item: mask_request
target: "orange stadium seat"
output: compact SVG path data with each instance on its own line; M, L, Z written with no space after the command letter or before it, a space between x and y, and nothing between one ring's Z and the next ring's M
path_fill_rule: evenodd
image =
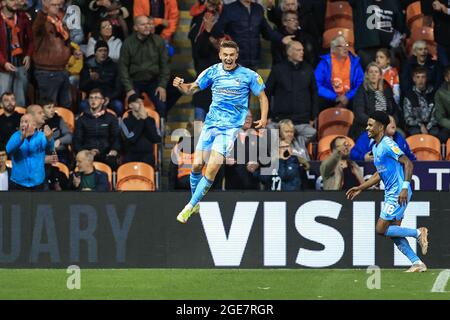
M112 187L112 170L108 165L101 162L95 161L93 163L96 170L102 171L106 173L108 177L108 179L110 186L110 190Z
M326 159L331 153L330 144L333 139L340 135L329 135L320 139L318 143L317 160L322 161ZM346 137L347 141L350 145L351 149L353 147L355 143L354 142L350 137Z
M73 133L75 128L75 117L72 111L69 109L62 107L55 107L55 110L58 115L62 117L71 133Z
M318 137L320 138L329 135L342 135L347 136L350 128L353 123L354 115L352 111L344 108L332 107L321 111L318 117Z
M406 21L409 29L411 29L414 27L419 27L423 26L422 23L422 19L424 16L422 12L421 5L420 1L415 1L417 2L414 2L409 5L408 6L406 10Z
M69 170L68 168L64 163L60 162L55 162L57 163L53 163L52 166L58 167L59 170L65 174L68 179L69 177Z
M441 149L441 144L438 138L428 134L418 134L409 136L406 140L411 149L411 150L419 161L437 161L442 160Z
M343 28L353 29L353 18L352 9L348 2L344 1L328 1L327 4L325 20L325 30L338 27Z
M416 27L411 30L411 34L410 36L406 41L407 52L409 56L410 55L412 54L412 47L414 43L418 40L422 40L426 42L427 44L428 50L431 55L432 55L433 59L437 59L437 45L435 41L434 40L434 31L432 27L428 27L424 26L425 27Z
M26 113L26 109L27 108L23 107L16 106L15 109L15 111L19 113L20 114L24 114ZM4 112L3 108L0 107L0 115L4 114Z
M120 166L117 171L117 190L124 191L155 191L155 173L153 167L146 163L140 162L130 162Z

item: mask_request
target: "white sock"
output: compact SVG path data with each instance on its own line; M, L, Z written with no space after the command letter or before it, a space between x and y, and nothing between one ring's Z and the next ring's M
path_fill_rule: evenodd
M420 229L417 229L417 234L416 238L418 239L421 233Z
M189 203L184 207L190 210L194 207Z

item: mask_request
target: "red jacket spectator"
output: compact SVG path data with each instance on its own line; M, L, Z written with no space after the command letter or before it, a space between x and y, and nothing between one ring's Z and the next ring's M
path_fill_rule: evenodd
M18 33L20 45L23 50L23 56L27 56L31 57L33 52L33 42L32 27L31 21L25 13L21 12L17 12L17 16L16 25L20 30L19 35ZM6 24L4 20L3 15L0 15L0 72L7 72L4 68L5 63L8 62L8 57L9 55L7 51L8 49L7 41Z
M176 0L164 0L164 18L154 18L155 27L162 26L165 19L168 21L168 26L164 28L160 36L166 40L170 40L173 35L176 31L179 20L179 12L178 5ZM141 16L151 16L150 0L134 0L134 17Z

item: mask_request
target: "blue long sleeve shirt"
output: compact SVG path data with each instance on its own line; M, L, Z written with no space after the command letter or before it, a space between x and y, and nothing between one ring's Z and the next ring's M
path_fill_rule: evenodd
M21 133L20 130L14 133L9 140L6 147L6 151L12 159L12 169L11 180L18 185L26 187L34 187L43 183L45 179L45 157L47 149L52 150L54 149L54 140L47 141L44 133L40 131L36 131L32 136L21 140Z
M356 161L364 161L364 157L367 152L371 151L371 146L369 137L367 132L363 132L359 137L356 142L354 146L351 150L350 155L351 160ZM399 132L395 132L393 139L408 158L412 161L416 160L415 156L410 149L409 146L403 136Z

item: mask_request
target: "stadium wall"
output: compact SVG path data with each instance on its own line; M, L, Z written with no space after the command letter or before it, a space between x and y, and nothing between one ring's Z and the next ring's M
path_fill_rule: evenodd
M189 197L189 193L173 192L74 193L70 192L27 193L11 192L0 193L0 268L65 268L70 265L77 265L83 268L211 268L221 267L248 268L357 268L372 265L383 267L402 267L409 264L388 239L375 235L375 225L383 198L382 192L370 191L362 194L353 202L345 199L343 192L211 192L201 204L201 216L193 216L184 226L174 219ZM415 192L407 210L403 225L411 227L426 226L430 231L430 248L423 260L432 268L450 268L450 200L448 192Z

